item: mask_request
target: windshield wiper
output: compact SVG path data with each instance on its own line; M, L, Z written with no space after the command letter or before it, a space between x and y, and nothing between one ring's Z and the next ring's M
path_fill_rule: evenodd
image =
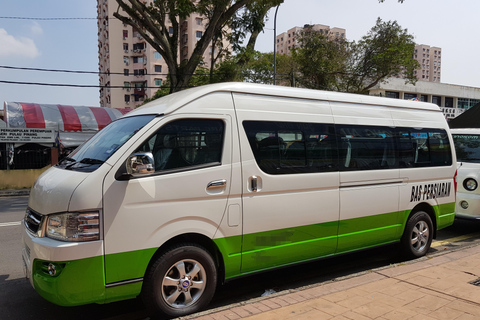
M80 159L79 163L86 164L102 164L105 162L102 160L90 158L85 158L81 160Z

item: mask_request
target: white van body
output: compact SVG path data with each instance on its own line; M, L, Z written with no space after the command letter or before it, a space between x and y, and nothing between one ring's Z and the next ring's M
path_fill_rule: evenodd
M480 219L480 188L477 187L480 180L480 128L459 128L451 130L454 141L456 152L458 169L457 174L457 185L458 183L455 209L456 217L466 219Z
M421 256L426 253L437 230L452 225L454 218L455 189L454 176L457 165L447 124L439 108L432 104L368 96L242 83L226 83L195 88L166 96L133 111L109 125L57 166L50 169L39 177L32 189L25 221L23 257L27 275L35 289L49 301L66 306L107 302L137 297L142 291L148 306L171 317L197 311L209 302L217 283L250 273L389 243L400 242L411 257ZM186 164L167 165L175 151ZM168 160L158 160L157 150L170 154ZM90 157L98 150L98 158Z

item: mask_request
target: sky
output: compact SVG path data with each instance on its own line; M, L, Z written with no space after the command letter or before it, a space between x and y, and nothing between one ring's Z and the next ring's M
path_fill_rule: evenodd
M96 12L96 0L71 1L67 0L16 0L14 1L2 1L0 15L0 103L7 101L75 105L99 106L99 88L77 88L4 83L5 81L39 83L87 85L94 86L98 85L98 75L8 69L4 67L33 68L98 72L98 46ZM358 41L374 26L378 17L385 21L396 21L413 36L417 44L423 44L442 48L442 83L480 87L480 50L478 14L480 10L480 0L406 0L402 5L395 0L387 0L383 3L373 0L286 0L278 9L276 21L276 35L284 32L293 27L308 24L320 24L346 29L347 39ZM271 11L264 32L258 37L256 49L263 52L273 52L274 38L274 11ZM91 19L57 20L8 19L4 17L39 18L89 18Z

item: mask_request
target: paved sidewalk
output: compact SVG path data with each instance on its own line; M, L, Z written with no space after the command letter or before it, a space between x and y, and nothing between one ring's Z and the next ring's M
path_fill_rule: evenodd
M431 319L462 320L480 319L480 287L471 283L480 280L480 244L456 251L452 251L397 264L326 283L296 290L291 290L221 308L215 309L181 318L182 319L211 320L231 320L238 319L261 320L302 319L355 320L373 319L386 320L427 320Z

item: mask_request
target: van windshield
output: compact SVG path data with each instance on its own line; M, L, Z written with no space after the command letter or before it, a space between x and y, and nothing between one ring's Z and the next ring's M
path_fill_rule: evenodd
M63 169L86 172L91 172L97 169L102 164L139 130L143 127L155 117L155 115L144 115L138 116L122 118L111 123L96 134L76 149L56 166Z
M457 157L457 161L468 162L480 163L480 135L470 134L452 134L453 138Z

